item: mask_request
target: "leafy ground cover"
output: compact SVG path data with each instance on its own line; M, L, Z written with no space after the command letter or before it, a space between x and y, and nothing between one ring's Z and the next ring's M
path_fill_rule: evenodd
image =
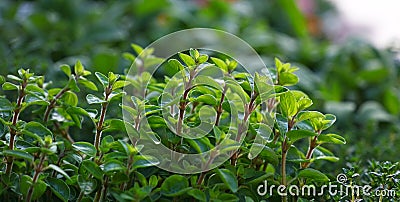
M58 200L85 198L97 199L130 200L142 198L162 200L192 198L199 200L206 198L241 200L246 196L256 201L269 196L252 195L265 177L269 183L282 184L282 145L291 146L287 153L286 174L288 184L319 183L312 180L299 178L299 172L307 168L321 172L332 182L339 173L345 173L348 180L360 185L367 184L380 189L384 188L398 191L399 112L399 65L396 48L378 49L367 43L357 39L351 39L341 44L334 43L323 30L321 23L329 16L335 15L332 7L324 1L316 1L315 16L303 15L293 1L208 1L126 1L85 1L81 0L63 1L0 1L0 67L4 77L1 102L2 106L1 154L4 163L2 169L1 198L26 199L29 191L32 199L40 197ZM119 130L125 125L120 119L124 109L119 106L124 95L122 87L139 88L147 81L151 81L149 92L155 95L169 82L163 78L152 78L144 72L139 81L127 79L125 69L130 66L138 50L132 52L128 44L137 40L142 46L170 32L193 27L210 27L228 31L239 36L252 45L275 75L282 72L273 69L279 67L274 58L290 63L299 70L282 70L289 78L287 83L276 83L276 77L271 82L281 87L274 87L277 99L290 100L301 92L313 103L306 111L318 111L323 115L332 118L331 114L336 115L336 122L321 134L338 134L343 145L323 144L312 150L313 158L306 158L311 144L306 139L297 141L293 144L285 140L285 133L281 133L275 144L268 143L269 150L261 153L261 157L252 160L248 158L253 139L261 129L255 122L268 119L259 117L261 107L255 108L248 120L249 137L241 147L235 166L225 164L204 174L186 175L174 175L159 169L153 165L159 163L137 153L140 148L130 148L131 137ZM185 105L189 110L194 103L225 111L218 116L223 118L228 111L226 104L221 106L221 91L213 89L210 95L200 92L189 94ZM218 143L216 138L196 150L195 144L165 137L158 137L164 139L163 144L183 152L194 153ZM159 122L160 109L154 96L144 106L149 107L153 129L157 131L169 131L174 122L166 123ZM255 75L244 75L239 65L233 78L244 91L246 99L251 99ZM299 114L290 114L295 109L282 109L281 105L276 103L277 126L271 127L280 132L289 118L298 119ZM188 111L183 113L191 118L181 121L195 127L199 119L195 112ZM225 56L209 55L223 60L218 62L209 58L206 62L224 69ZM182 180L183 193L168 195L176 190L170 183ZM113 165L117 170L108 172L105 167L107 160L116 160ZM387 197L362 196L370 201L397 199ZM293 124L296 130L311 130L306 124ZM176 58L186 70L190 66L177 55ZM221 135L227 132L221 121ZM276 194L268 200L282 200ZM140 165L133 166L134 162L143 162L145 169ZM197 185L198 178L202 178L202 185ZM137 99L146 100L139 93ZM341 199L355 200L355 196ZM9 146L14 138L15 146ZM294 102L288 101L290 106L294 106ZM262 164L271 160L266 167ZM118 190L128 192L123 195ZM209 136L216 135L214 130ZM63 193L59 190L70 190ZM127 178L132 184L126 183Z

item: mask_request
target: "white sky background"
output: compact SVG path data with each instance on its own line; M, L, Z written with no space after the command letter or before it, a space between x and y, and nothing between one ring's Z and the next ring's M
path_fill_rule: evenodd
M338 10L346 23L346 27L350 27L349 34L356 34L364 37L379 47L386 47L392 45L395 40L398 45L400 41L400 0L329 0L337 5Z

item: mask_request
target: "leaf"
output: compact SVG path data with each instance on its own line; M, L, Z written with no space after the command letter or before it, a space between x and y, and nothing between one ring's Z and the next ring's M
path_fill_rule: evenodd
M101 99L96 96L92 94L88 94L86 97L86 99L89 105L90 104L94 104L105 103L106 101L102 99Z
M22 159L26 160L30 162L33 162L34 157L32 155L25 151L21 150L5 150L4 152L3 150L3 155L7 156L11 156L15 158Z
M157 176L153 175L152 175L149 180L149 186L153 187L153 188L157 187L158 183L158 179Z
M298 83L299 79L295 74L288 72L283 72L279 74L279 84L283 86L290 86L294 85Z
M2 88L4 90L18 90L19 87L17 87L19 86L9 82L4 82L6 83L3 83Z
M71 89L72 91L79 92L80 90L78 86L77 85L76 80L73 75L69 80L68 85L67 83L67 87Z
M186 193L199 201L207 201L206 194L202 191L198 189L192 189L190 190Z
M121 164L123 163L117 160L110 160L105 163L103 168L104 172L109 173L119 171L123 171L127 169Z
M75 62L74 70L76 75L83 75L85 70L84 69L84 68L81 62L79 61L81 60L77 60L76 64Z
M43 195L46 190L46 182L45 184L42 180L38 180L33 186L33 192L31 200L33 201L37 199ZM29 189L32 185L32 179L30 176L24 175L20 178L20 189L25 198L27 194Z
M16 76L12 75L7 75L7 79L8 78L15 81L20 82L24 81L20 78Z
M139 55L142 53L143 49L143 48L136 44L133 44L132 42L131 46L134 51Z
M197 59L197 63L200 64L204 63L208 60L208 56L204 54L200 55Z
M174 68L179 71L184 69L184 67L178 60L174 59L170 59L169 61L168 59L168 64Z
M117 89L122 88L129 84L129 82L125 81L117 81L113 84L112 89L112 90L116 90Z
M70 179L69 175L62 169L56 165L52 164L50 164L49 163L48 168L52 169L57 172L63 175L65 178Z
M346 144L346 142L345 138L339 135L335 134L323 134L325 135L320 135L318 138L317 144L331 143L336 144Z
M25 132L32 133L37 135L42 139L46 138L45 137L45 136L49 136L53 137L53 135L51 131L40 123L38 122L31 121L25 125L24 130Z
M85 178L81 175L78 175L78 179L77 180L79 187L84 193L85 194L89 194L95 190L97 186L97 180L96 180L92 178L87 179L89 180L83 179Z
M106 119L107 126L108 127L104 128L103 132L108 131L106 132L111 131L123 131L127 130L125 128L125 124L123 120L117 119L108 119L107 121Z
M89 160L86 160L82 161L81 167L88 171L91 174L96 178L100 180L102 180L104 173L96 163L91 160L87 159Z
M324 124L322 130L326 130L327 129L334 124L336 120L336 116L332 114L326 114L325 117L325 121L324 119L323 124Z
M226 169L217 169L216 171L218 175L219 175L221 179L224 183L232 192L236 193L238 189L238 182L236 177L230 170Z
M217 99L213 96L209 94L204 94L206 95L202 95L196 98L196 101L199 102L214 106L218 105L217 104Z
M219 83L212 78L208 76L202 75L198 75L194 80L194 84L199 85L205 85L210 86L221 91L223 90L223 89L220 83ZM198 87L197 89L199 89Z
M46 181L53 193L60 199L65 202L69 200L70 194L70 190L67 184L62 180L55 178L50 177L46 178Z
M325 182L329 181L329 179L326 175L319 171L311 168L307 168L303 170L302 170L298 173L298 177L300 178L304 178L311 179L313 181L321 182Z
M295 115L297 111L296 100L292 92L290 91L289 91L281 95L280 96L280 103L279 105L281 109L282 115L287 118L291 117Z
M191 57L196 59L199 58L200 54L199 54L198 50L190 48L189 52Z
M76 94L70 91L66 91L62 97L62 101L63 100L65 104L72 106L77 106L78 102L78 98Z
M73 149L74 149L79 152L81 152L87 155L92 157L96 155L96 151L97 152L95 147L91 144L87 142L74 142L76 143L72 144Z
M81 77L78 81L78 83L89 89L94 91L98 91L98 89L96 85L91 81L88 80Z
M181 195L185 193L188 189L189 184L187 179L183 176L179 175L172 175L165 179L161 186L161 193L166 196L172 197Z
M14 108L10 101L6 98L4 97L0 97L0 112L14 111L13 110Z
M60 66L60 68L69 78L71 75L71 69L69 65L65 64L64 64Z
M135 155L133 159L134 161L132 167L136 169L137 168L141 168L153 166L158 165L160 163L158 159L155 157L147 155Z
M100 82L103 86L105 89L109 84L109 82L107 77L103 74L99 72L95 72L95 75Z
M286 135L290 140L290 141L292 144L298 140L308 137L318 136L317 135L317 134L313 132L306 130L292 130L288 132L287 131Z
M317 111L303 111L305 112L300 112L297 117L297 122L301 122L302 121L311 119L316 118L323 118L324 116L323 114Z
M211 57L211 59L217 67L221 68L224 72L228 72L228 68L226 64L223 60L219 59L220 58Z
M194 66L196 64L193 58L188 55L183 53L179 53L179 56L182 60L187 66Z

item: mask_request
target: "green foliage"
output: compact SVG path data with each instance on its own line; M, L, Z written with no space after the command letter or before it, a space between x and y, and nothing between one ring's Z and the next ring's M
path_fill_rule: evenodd
M2 146L1 155L7 163L1 176L3 182L2 189L13 190L2 195L7 199L15 199L21 197L28 201L45 198L56 198L63 201L74 200L117 200L122 201L129 200L188 199L192 198L200 201L221 200L235 201L243 197L255 200L261 199L256 192L256 185L264 180L280 181L286 185L288 178L292 184L319 182L329 180L322 172L308 167L312 162L330 158L332 154L313 156L313 152L322 144L329 143L342 144L346 141L339 135L321 133L333 124L335 116L314 111L305 111L313 102L301 91L287 89L282 86L289 84L274 81L277 85L273 88L269 86L267 78L258 74L252 75L235 71L239 63L228 59L224 60L212 57L209 64L209 56L198 50L190 49L187 53L178 53L180 60L172 59L163 65L176 65L176 72L188 72L177 78L166 78L165 81L178 82L173 87L149 77L145 79L150 84L140 83L111 72L106 75L99 72L94 73L103 91L102 96L87 93L86 98L89 106L99 106L98 112L82 107L80 85L92 90L97 90L96 84L85 77L91 74L78 60L72 70L68 65L62 65L61 69L69 79L64 88L48 88L41 77L35 76L27 70L20 70L18 76L7 77L18 84L6 83L2 85L6 89L17 89L19 94L18 105L13 104L5 98L1 99L4 104L2 110L14 116L2 117L2 124L6 126L4 132L13 130L16 138L15 147L10 146L14 142L6 141ZM239 150L233 153L230 161L210 171L187 176L177 175L166 176L163 172L155 170L155 166L164 162L155 156L140 153L144 145L136 144L142 131L141 116L146 116L151 128L157 132L157 137L164 145L184 153L195 153L208 151L227 138L229 124L228 119L232 109L224 107L224 102L236 96L245 103L235 103L244 115L237 139L243 134L248 134ZM69 134L69 127L81 128L84 118L88 118L94 123L95 129L93 135L85 134L94 137L93 143L85 141L76 142ZM132 117L134 121L129 123L119 119L107 117L107 111L113 100L129 99L131 105L122 106ZM172 136L171 125L178 134L200 124L215 125L211 131L203 137L195 139L179 138ZM180 85L184 85L185 92L177 99L166 99L160 107L158 89L152 86L158 86L169 92L169 88L176 88ZM10 122L21 109L35 109L37 118L32 121L23 119ZM164 120L161 113L163 107L169 108L180 105L181 116ZM156 93L154 98L128 97L123 88L127 87L143 91L148 95ZM221 85L208 75L212 67L220 69L226 78ZM256 137L262 137L264 145L257 145L260 155L254 154L251 161L247 157ZM36 108L26 108L30 101L21 96L34 95L43 102L32 101ZM304 144L303 139L309 139L308 153L304 154L295 145ZM286 174L286 163L292 163L298 167L294 172ZM145 58L155 58L138 46L133 44L135 51L145 54ZM285 64L276 73L288 72L293 73L294 69ZM261 108L262 102L277 103L266 111ZM274 116L279 117L271 129L266 123ZM295 148L297 154L285 159L291 147ZM222 96L222 92L233 93L228 87L232 87L238 94ZM135 74L140 78L147 74L145 68ZM228 144L225 151L230 151L238 146ZM272 96L273 89L285 88L283 92L278 92ZM13 175L20 181L14 186L15 181L10 180ZM274 172L279 166L285 169L281 172ZM247 121L250 125L247 129L243 126ZM131 142L126 138L117 138L124 134ZM114 134L103 137L103 133ZM144 84L148 89L140 89ZM126 135L125 126L130 135ZM251 184L255 187L246 187ZM154 170L149 172L144 169Z
M286 153L287 184L301 185L305 183L320 184L317 178L334 180L337 170L352 162L360 162L356 170L345 171L349 178L377 187L384 186L395 189L399 168L392 163L372 162L366 165L366 159L398 161L400 97L399 92L399 64L395 57L396 49L380 50L358 40L348 40L343 45L327 40L325 33L311 31L308 16L303 16L294 1L200 1L102 1L80 0L50 2L46 1L17 1L5 0L0 2L0 57L1 69L5 77L0 77L4 96L0 96L0 157L4 160L1 166L0 201L25 200L31 187L31 200L79 201L107 200L130 201L184 200L215 201L258 201L262 199L277 201L282 199L272 196L259 197L255 190L263 180L276 185L282 183L282 154ZM144 113L156 133L148 138L184 153L194 153L207 150L228 136L226 121L232 110L227 101L221 101L222 86L208 77L197 78L196 82L210 83L209 87L193 89L188 96L183 123L192 127L199 123L200 108L215 108L220 121L206 137L198 141L180 141L168 127L177 125L178 119L164 120L158 99L167 82L181 82L170 78L153 78L147 69L164 60L153 56L153 51L132 43L133 53L127 52L131 33L142 44L147 44L170 32L190 27L214 27L231 32L249 42L272 68L275 93L263 93L254 101L258 106L250 114L246 139L240 147L235 168L227 163L204 174L203 180L198 180L203 174L185 175L188 190L175 196L162 194L161 186L173 174L154 168L161 163L156 157L140 155L141 146L131 145L143 131L137 130L140 124L123 122L117 105L120 99L132 100L132 107L121 106L134 116ZM243 73L235 60L230 60L217 54L209 57L200 50L191 49L169 60L169 64L177 71L201 64L215 65L232 78L226 80L226 85L238 92L241 100L251 101L251 93L269 87L260 82L253 88L253 81L258 80L257 76ZM276 120L272 128L268 127L268 119L260 109L261 100L275 99L271 104ZM326 2L316 1L320 13L328 11L330 15L320 15L318 20L322 22L333 13ZM134 77L126 78L121 72L134 61L137 68ZM122 89L127 85L135 90L135 97L125 98ZM220 169L237 179L233 185L225 182ZM183 103L179 96L170 96L167 107ZM319 200L344 200L331 196L322 196ZM17 67L32 67L36 71L23 70L17 71ZM61 65L61 72L55 67L64 63L72 65ZM38 179L33 182L38 167ZM124 127L133 135L127 136ZM215 116L205 109L210 118ZM254 142L263 142L252 148ZM42 155L45 161L39 166ZM294 62L289 65L282 60ZM44 77L35 74L46 73ZM364 198L373 201L378 198Z

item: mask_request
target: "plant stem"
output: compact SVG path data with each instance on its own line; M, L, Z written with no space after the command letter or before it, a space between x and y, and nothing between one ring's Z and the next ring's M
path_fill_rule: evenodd
M74 141L70 135L69 136L68 130L65 130L61 129L60 124L58 122L54 122L54 124L55 128L59 131L63 138L64 138L70 142L70 143L74 143Z
M240 142L241 136L242 138L242 133L244 133L247 129L246 124L249 117L256 107L256 105L254 105L254 103L258 95L259 94L254 91L252 93L251 99L249 103L245 105L245 111L243 120L240 124L238 128L238 133L235 140L237 141L235 142ZM231 157L231 165L236 166L236 163L239 156L240 150L240 148L238 151L234 152L234 153Z
M288 143L288 139L286 135L285 134L284 140L281 147L282 152L281 157L281 186L282 184L285 188L287 187L286 166L286 161L287 153L289 149L290 145ZM297 112L291 119L288 119L288 130L287 132L291 131L295 123L295 117L297 116ZM282 201L286 202L287 200L287 196L285 195L286 196L282 196Z
M10 128L9 126L10 134L9 150L14 150L15 138L16 134L17 136L17 131L16 127L19 117L19 115L21 111L21 107L23 100L25 96L25 89L27 85L27 81L25 80L24 79L20 86L19 96L18 97L16 107L13 112L12 122L12 126ZM13 165L13 157L6 157L6 163L7 161L6 168L6 173L7 175L11 174L12 169Z
M99 154L99 147L102 133L103 129L103 125L105 120L106 111L107 111L109 95L110 95L112 91L112 87L110 84L105 90L105 97L104 99L105 101L102 105L100 117L96 127L96 133L94 143L94 145L97 151L96 156L100 155Z
M101 200L105 197L108 185L108 178L106 175L104 178L104 182L102 188L97 191L94 199L94 202L96 202L103 201Z
M42 171L42 167L45 159L45 154L42 153L40 157L40 160L38 165L35 169L35 172L32 180L32 184L29 189L27 194L26 201L26 202L30 202L31 201L34 190L34 186L37 182L39 176Z
M282 149L281 166L281 186L282 184L285 188L287 186L286 171L286 160L288 148L287 147L287 137L285 137L284 142L282 144ZM286 202L287 200L287 196L282 196L282 201Z
M184 85L185 89L182 99L179 106L179 115L176 130L176 132L179 136L182 132L182 128L184 116L187 104L188 104L187 98L190 91L193 88L192 83L193 80L196 73L196 68L192 69L194 70L191 70L190 69L188 82L184 81Z
M128 177L129 179L129 171L131 170L133 163L133 155L130 155L127 162L127 171L126 169L125 173ZM120 185L120 190L124 191L126 189L127 183L125 182Z
M220 117L223 111L222 106L224 99L225 99L225 95L227 90L227 86L225 85L223 89L223 90L220 101L219 105L217 109L217 113L215 125L218 126L220 121Z
M58 99L68 91L71 90L67 87L64 87L50 102L50 103L47 107L45 111L43 121L46 122L47 122L50 114L51 110L55 108L55 105Z
M312 157L314 149L317 147L317 143L318 137L321 133L321 131L317 131L318 135L314 137L314 138L310 140L309 147L305 158L308 160L310 160ZM303 169L308 167L311 163L309 162L305 162L301 164L301 168Z
M210 157L209 159L203 168L205 169L209 169L208 168L213 161L215 157L216 153L213 151L211 151ZM198 179L197 184L197 185L201 185L203 183L205 175L206 175L207 171L205 171L201 173Z

